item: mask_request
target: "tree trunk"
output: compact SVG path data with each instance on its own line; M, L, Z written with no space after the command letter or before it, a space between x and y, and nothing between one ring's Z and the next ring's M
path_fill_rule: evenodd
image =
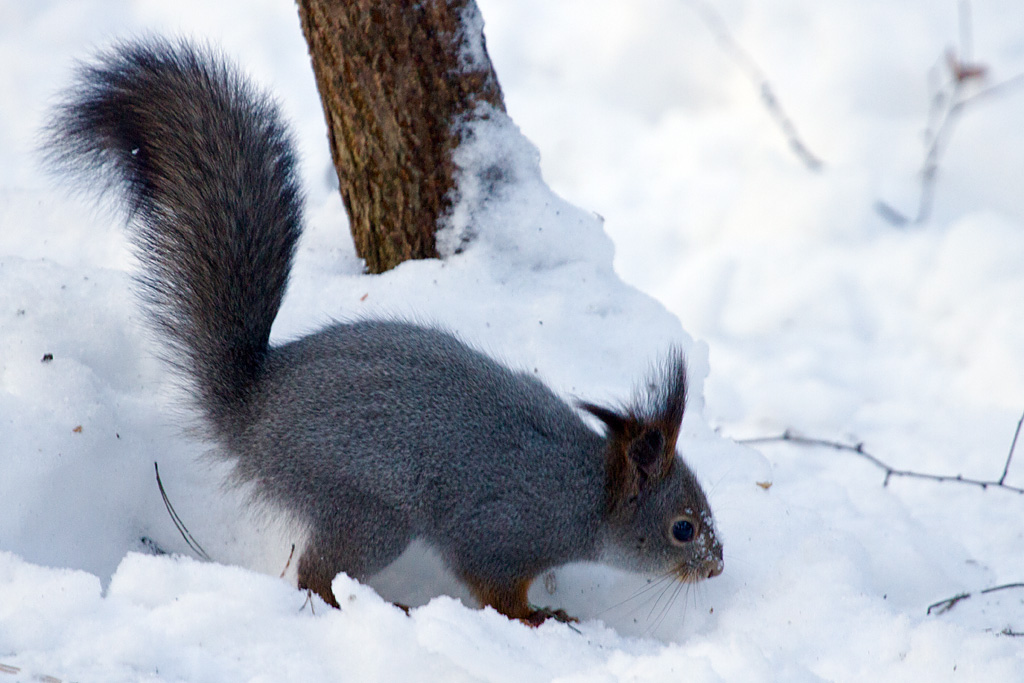
M331 150L358 255L364 258L369 272L380 273L407 259L436 257L435 230L450 206L454 166L450 155L459 143L459 123L473 117L477 102L487 102L504 112L502 93L483 43L482 26L474 0L298 0L299 11L327 121Z

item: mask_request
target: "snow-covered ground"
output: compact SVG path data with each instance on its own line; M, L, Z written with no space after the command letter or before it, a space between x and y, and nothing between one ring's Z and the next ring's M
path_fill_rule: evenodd
M966 106L942 156L929 220L897 228L875 209L880 200L910 216L916 211L929 109L950 48L962 42L958 3L944 0L730 0L714 4L734 42L725 42L691 0L481 0L488 43L513 119L539 149L544 180L578 210L545 194L528 151L514 145L523 180L515 193L477 213L482 236L468 251L445 262L413 262L379 278L360 275L331 175L322 117L294 7L286 0L160 2L153 0L0 1L0 644L0 683L47 675L73 681L398 680L793 680L1024 680L1024 638L1002 633L1024 633L1024 589L979 594L980 589L1024 580L1024 497L1003 488L892 478L855 453L785 444L740 447L725 439L795 433L857 445L896 468L998 480L1024 403L1024 83ZM368 588L339 576L340 611L310 605L282 574L295 537L270 514L248 513L184 429L189 425L134 299L122 219L65 192L40 172L33 149L46 105L68 80L71 62L116 39L144 32L196 35L220 46L278 98L298 133L309 195L308 230L274 337L289 339L334 318L393 313L443 323L486 350L540 375L564 395L608 400L623 397L671 342L687 348L695 381L681 448L707 488L725 546L725 574L675 593L601 566L569 566L538 582L530 597L580 615L582 623L531 629L474 607L427 549L416 547ZM1024 6L1017 0L974 0L966 56L987 67L986 81L966 83L969 93L1024 73ZM730 44L741 48L764 74L807 147L825 163L816 173L794 155ZM178 513L217 563L192 560L162 505L152 472L155 461ZM1024 442L1005 483L1024 488ZM963 592L973 595L940 615L928 605ZM407 617L384 598L420 605ZM185 556L154 556L154 545Z

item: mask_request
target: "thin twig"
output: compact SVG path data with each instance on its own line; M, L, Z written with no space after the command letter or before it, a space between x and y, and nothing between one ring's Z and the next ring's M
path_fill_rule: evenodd
M758 90L763 104L772 118L781 130L793 151L809 170L817 172L824 166L823 161L811 152L798 133L792 120L784 111L770 82L749 53L740 46L732 36L722 16L708 3L701 0L684 0L691 6L711 32L721 47L734 61Z
M1012 583L988 588L980 591L980 594L985 594L1002 590L1017 588L1024 588L1024 583L1017 582L1019 583Z
M968 592L964 592L936 602L928 606L926 614L931 615L934 608L937 615L945 613L949 611L961 601L971 598L974 594ZM982 595L1004 590L1019 588L1024 588L1024 583L1019 582L1000 585L988 588L978 591L977 595ZM1004 633L1004 635L1019 635L1015 633Z
M1007 476L1010 465L1010 462L1016 447L1017 443L1022 427L1024 424L1024 412L1018 422L1012 442L1010 447L1008 456L1001 476L998 482L1000 485L1003 484Z
M290 553L288 557L285 565L281 573L279 578L284 578L290 566L297 546L293 543L291 547Z
M979 90L968 96L964 96L960 103L960 108L974 102L994 96L1005 90L1010 90L1019 86L1024 85L1024 73L1018 73L1010 78Z
M985 490L991 487L1000 488L1020 494L1024 494L1024 488L1011 485L1005 483L1024 420L1024 414L1022 414L1012 441L1001 476L998 480L984 480L954 475L942 475L895 468L865 450L863 443L851 444L802 436L788 430L779 435L736 440L736 442L751 445L783 442L806 446L815 446L831 448L835 450L855 453L886 472L882 486L888 486L891 477L904 477L922 479L939 482L951 482L978 486Z
M972 594L970 593L960 593L949 598L939 601L928 606L926 612L927 616L931 614L933 609L936 609L936 613L937 615L946 613L962 600L969 599Z
M62 683L62 679L44 674L39 674L32 676L32 680L41 682L42 683ZM0 663L0 673L17 675L22 671L21 668ZM18 680L22 680L20 677Z
M875 207L880 215L894 225L921 224L929 219L934 202L935 186L941 162L956 124L969 105L1024 83L1024 72L968 95L969 90L986 76L988 70L985 65L973 61L972 28L969 2L963 0L959 7L960 38L958 51L950 47L940 59L934 69L948 71L948 80L938 85L932 97L925 134L925 154L920 173L921 185L916 215L911 218L883 201L877 201Z
M165 490L159 473L158 464L154 461L154 465L158 487L165 506L175 526L190 549L194 552L202 559L208 561L212 561L212 559L191 534L173 507Z

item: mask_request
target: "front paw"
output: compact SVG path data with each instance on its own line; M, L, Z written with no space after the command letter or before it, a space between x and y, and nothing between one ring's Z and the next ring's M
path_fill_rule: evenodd
M552 619L562 623L570 624L579 623L579 619L571 616L561 609L554 610L547 607L539 608L531 605L532 611L525 617L519 620L530 626L535 627L539 626L549 619Z

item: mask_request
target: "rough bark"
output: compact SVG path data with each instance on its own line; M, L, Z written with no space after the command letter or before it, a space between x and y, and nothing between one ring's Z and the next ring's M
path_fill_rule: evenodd
M328 125L331 150L358 255L364 258L369 272L380 273L407 259L437 257L434 235L439 221L450 207L454 166L450 155L459 142L458 123L472 116L478 102L484 101L504 111L502 93L484 46L474 0L298 0L298 7ZM466 51L466 40L480 46L480 50Z

